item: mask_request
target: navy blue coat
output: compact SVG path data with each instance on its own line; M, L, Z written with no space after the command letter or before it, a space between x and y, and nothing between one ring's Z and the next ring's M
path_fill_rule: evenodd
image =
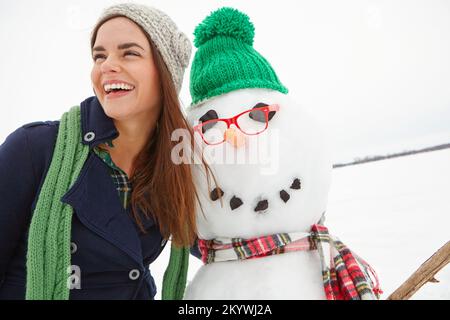
M74 273L79 279L70 291L70 299L153 299L156 292L155 282L149 270L149 266L159 255L166 244L152 218L144 221L147 234L141 233L130 215L130 211L123 208L107 165L91 151L75 184L63 197L62 201L73 207L71 257L71 263L79 273ZM27 124L13 132L0 147L0 299L25 299L26 259L28 230L37 199L52 157L59 125L59 121L48 121ZM96 97L91 97L81 103L81 118L83 142L91 148L103 142L116 138L118 133L111 118L106 116Z

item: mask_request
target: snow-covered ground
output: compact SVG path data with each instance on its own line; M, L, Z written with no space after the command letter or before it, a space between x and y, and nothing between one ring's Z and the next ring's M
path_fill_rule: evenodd
M378 273L384 293L381 298L385 299L413 273L417 268L450 239L450 149L436 151L341 168L333 170L333 180L330 192L326 223L331 233L340 238L344 243L370 263ZM435 276L441 283L427 283L412 299L450 299L450 264ZM156 299L160 299L163 274L169 260L169 244L155 263L150 266L158 288ZM188 279L192 279L201 264L197 258L191 256Z

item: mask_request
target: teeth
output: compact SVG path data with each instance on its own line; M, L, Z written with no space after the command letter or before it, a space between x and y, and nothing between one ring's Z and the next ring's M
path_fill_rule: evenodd
M105 84L104 86L104 90L108 93L115 89L130 90L134 89L134 86L129 85L124 83L115 83L113 84Z

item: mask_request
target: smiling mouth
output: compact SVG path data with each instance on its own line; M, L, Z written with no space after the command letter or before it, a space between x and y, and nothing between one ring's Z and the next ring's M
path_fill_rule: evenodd
M126 95L135 89L135 87L131 85L123 83L121 84L105 84L103 87L105 94L106 92L106 97L110 98L121 97Z
M253 210L257 213L267 213L269 208L269 203L268 199L258 199L256 206ZM232 211L233 211L242 206L245 202L235 194L231 199L229 204ZM224 195L224 191L217 186L210 194L210 198L212 201L216 201ZM298 178L294 178L292 183L289 188L290 192L294 192L302 189L301 180ZM291 196L284 188L278 192L279 196L283 200L284 204L288 202Z

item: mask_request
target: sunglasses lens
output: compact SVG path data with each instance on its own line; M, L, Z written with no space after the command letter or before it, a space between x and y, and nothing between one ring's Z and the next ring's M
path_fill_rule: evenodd
M211 144L218 144L224 141L225 131L226 133L227 128L227 124L223 121L209 121L202 126L203 137L206 143Z
M264 112L260 110L251 110L248 115L251 120L252 118L252 120L265 123L266 121L266 119L265 112Z
M202 133L204 134L209 130L213 128L217 123L217 121L211 121L207 123L205 123L202 127Z
M267 124L266 113L260 110L251 110L241 115L237 120L237 123L242 131L246 134L252 135L261 133L267 128Z

